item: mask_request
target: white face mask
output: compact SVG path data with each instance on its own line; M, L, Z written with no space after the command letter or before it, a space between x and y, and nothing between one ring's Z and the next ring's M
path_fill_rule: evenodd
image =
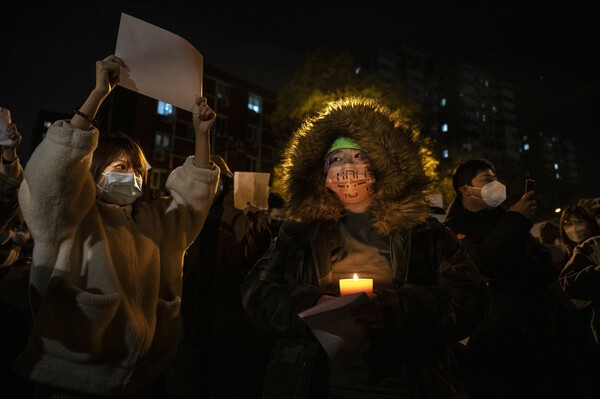
M482 188L474 187L470 187L473 189L481 189L481 194L482 200L489 206L493 208L497 207L499 205L506 200L506 186L498 181L495 180L486 184Z
M367 164L357 164L347 163L343 165L330 167L327 173L326 182L326 187L335 192L341 202L345 204L358 203L371 196L375 179L369 170Z
M114 203L122 206L131 204L142 195L142 177L132 173L127 173L109 172L103 174L105 177L105 183L104 187L98 187L102 194L102 198L107 202Z
M570 240L577 243L581 243L590 237L591 233L586 224L584 223L576 223L578 224L571 225L564 228L565 233Z

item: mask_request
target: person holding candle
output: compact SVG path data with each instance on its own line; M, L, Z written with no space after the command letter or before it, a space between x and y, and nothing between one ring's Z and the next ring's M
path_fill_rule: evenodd
M287 216L276 241L250 272L241 288L244 306L251 319L265 330L280 333L281 337L273 349L266 376L263 397L272 398L301 397L320 398L467 398L466 394L451 369L452 360L451 347L476 330L486 313L488 294L485 282L453 233L434 218L429 218L428 179L425 174L420 149L414 134L389 109L372 99L353 97L330 103L316 116L307 120L291 139L283 158ZM373 290L370 303L353 309L354 320L368 331L367 339L348 365L341 369L333 365L308 328L297 315L312 306L340 295L339 281L352 278L356 272L358 278L372 280Z
M183 257L185 251L201 230L217 188L219 168L209 161L209 134L216 115L203 98L197 97L193 122L196 138L195 153L171 173L166 184L170 196L155 199L149 203L139 201L146 176L145 156L134 140L124 135L114 136L99 133L92 123L101 104L118 83L121 69L127 67L120 58L113 55L96 62L96 86L71 120L61 120L54 123L29 160L19 192L19 204L34 241L29 289L34 325L26 347L13 364L13 370L37 384L35 398L95 398L117 396L124 398L151 398L153 381L163 374L175 356L181 329L180 315Z

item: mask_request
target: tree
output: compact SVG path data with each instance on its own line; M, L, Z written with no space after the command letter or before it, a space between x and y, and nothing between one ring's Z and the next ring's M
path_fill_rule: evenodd
M294 131L298 129L305 118L315 116L328 102L350 96L359 96L375 98L392 110L407 126L417 133L417 137L421 144L425 170L433 183L433 191L439 192L438 186L443 183L437 173L439 162L433 155L433 144L430 138L419 136L419 105L409 100L402 87L393 85L382 80L372 73L366 67L362 67L347 53L321 49L310 54L302 68L294 75L290 81L279 90L277 97L277 105L271 116L270 123L281 151L284 148ZM282 190L279 183L280 173L275 173L272 179L272 190Z
M388 84L358 65L349 54L341 52L333 52L326 49L316 51L309 55L301 70L296 73L289 82L280 89L277 96L277 104L270 121L280 146L284 146L294 131L300 127L301 123L306 117L313 116L329 102L341 98L351 96L361 96L375 98L393 110L397 110L399 114L411 128L417 127L416 120L419 110L417 105L408 101L399 88Z

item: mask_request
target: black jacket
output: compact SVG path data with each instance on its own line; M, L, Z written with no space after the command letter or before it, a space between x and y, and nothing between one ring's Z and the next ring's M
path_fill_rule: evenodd
M335 195L324 186L323 164L327 150L338 136L347 136L358 142L370 160L370 168L376 179L369 227L389 239L393 288L375 291L386 315L386 328L370 335L371 349L364 358L375 373L390 373L405 365L412 398L462 398L467 396L450 371L451 356L447 356L452 345L473 332L483 319L486 310L487 292L483 279L455 236L436 220L427 218L428 206L426 191L428 182L415 136L388 110L371 100L347 99L332 104L318 116L306 122L293 138L284 158L284 183L287 190L287 220L282 227L275 243L251 271L242 287L242 300L251 319L263 328L280 333L285 338L276 346L271 358L272 377L268 374L265 389L266 397L324 397L328 378L327 361L314 337L296 314L315 305L318 298L338 283L331 280L332 256L340 240L339 223L345 215L345 209Z

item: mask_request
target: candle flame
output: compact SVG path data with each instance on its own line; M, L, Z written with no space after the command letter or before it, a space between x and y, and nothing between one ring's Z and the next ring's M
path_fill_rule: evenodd
M354 278L352 279L357 280L358 280L357 274L355 272L354 274Z

